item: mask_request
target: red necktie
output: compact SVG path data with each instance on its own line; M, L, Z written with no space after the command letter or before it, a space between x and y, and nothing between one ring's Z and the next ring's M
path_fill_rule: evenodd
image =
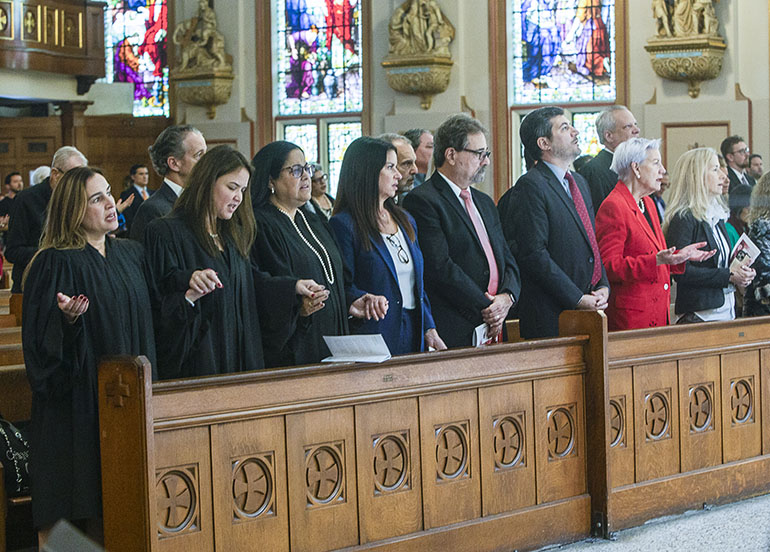
M592 288L598 283L601 278L601 259L593 225L592 224L582 195L572 175L568 170L565 174L565 178L568 182L571 195L577 212L581 220L589 240L593 254L594 262L593 273L591 283Z
M487 290L490 295L496 295L498 286L499 278L498 269L492 248L489 239L482 222L473 207L470 192L467 188L460 191L460 196L464 201L467 212L475 229L478 238L484 251L489 267L490 276Z

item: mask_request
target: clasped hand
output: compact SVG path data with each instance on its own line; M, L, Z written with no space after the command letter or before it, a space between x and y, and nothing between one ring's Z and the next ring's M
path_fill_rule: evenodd
M582 296L576 307L579 310L593 310L595 311L607 309L609 294L609 289L605 287L600 288Z
M510 294L504 293L493 296L485 291L486 298L491 301L491 304L482 310L481 313L483 322L489 326L488 331L488 336L497 336L502 330L502 326L509 311L513 304Z
M349 314L356 318L369 320L373 319L378 321L384 318L388 310L388 300L383 296L374 295L370 293L366 293L357 299L350 305Z
M300 316L307 317L325 307L325 300L328 299L330 292L324 286L317 283L313 279L297 280L295 287L296 294L301 296Z
M731 272L729 280L733 284L740 289L743 290L751 283L756 275L756 271L748 266L740 266L735 272Z

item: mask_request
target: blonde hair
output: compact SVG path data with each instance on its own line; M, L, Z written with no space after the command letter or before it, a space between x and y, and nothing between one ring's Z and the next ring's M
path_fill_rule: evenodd
M706 186L706 174L709 162L716 154L716 149L705 147L693 149L682 154L676 162L671 175L671 194L666 210L663 231L667 231L670 222L676 215L681 216L690 212L696 220L705 220L707 210L711 201L711 197Z
M763 175L752 189L748 217L748 223L751 224L761 218L770 219L770 172Z

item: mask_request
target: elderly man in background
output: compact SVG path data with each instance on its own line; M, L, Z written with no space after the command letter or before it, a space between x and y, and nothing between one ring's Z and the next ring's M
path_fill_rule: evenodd
M42 231L45 223L47 207L53 191L64 173L73 168L87 165L87 160L81 152L72 146L64 146L56 151L53 157L50 175L38 185L22 190L16 195L9 223L9 229L7 235L5 257L14 264L12 276L13 281L12 293L22 293L21 283L24 271L27 265L37 251Z
M432 133L426 129L417 128L406 131L404 135L410 142L415 152L416 158L417 173L414 179L414 187L421 185L427 179L430 162L434 152L434 137Z
M597 134L604 147L593 159L581 168L579 172L586 180L590 189L592 202L595 212L599 209L601 203L614 188L618 180L618 175L610 169L613 159L613 153L620 144L631 138L638 136L640 131L635 117L625 106L613 105L604 110L597 118L596 123Z
M175 202L187 185L187 181L193 167L207 151L206 142L200 131L190 125L179 126L175 125L167 128L158 136L155 142L148 150L154 169L164 180L160 188L140 206L129 229L131 239L143 241L146 226L153 220L164 216L170 212Z
M483 181L491 152L487 147L486 130L480 122L463 113L448 118L438 129L435 136L434 162L436 170L426 182L405 196L404 206L416 220L419 238L425 261L425 288L430 298L436 329L448 347L472 346L475 328L486 323L486 338L496 340L502 331L506 316L519 296L520 284L518 267L503 237L499 217L492 198L471 186Z
M405 136L393 133L386 133L377 137L391 144L396 148L397 156L397 170L401 175L401 179L398 184L397 194L394 198L397 204L402 204L404 196L413 189L415 176L418 171L416 163L416 155L411 143Z

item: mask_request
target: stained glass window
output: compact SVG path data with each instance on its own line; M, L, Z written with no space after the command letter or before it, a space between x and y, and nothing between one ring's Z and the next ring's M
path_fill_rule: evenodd
M169 116L168 83L169 74L166 48L168 22L167 13L167 0L108 0L105 12L105 40L106 82L129 82L135 84L133 116Z
M354 140L362 135L361 122L342 122L340 123L329 123L327 128L328 152L329 193L335 197L338 184L340 168L344 154L349 144Z
M361 112L363 106L361 48L361 13L360 0L275 0L274 5L277 57L275 91L279 115Z
M318 127L314 122L307 124L288 124L284 126L284 139L298 145L304 152L307 162L317 162L319 158L318 155Z
M614 102L616 97L615 20L615 0L510 0L509 20L511 89L513 105L556 104L587 102Z
M595 156L602 148L596 129L595 122L601 112L590 112L574 113L572 117L572 124L579 132L578 138L581 151L581 155L588 155Z

